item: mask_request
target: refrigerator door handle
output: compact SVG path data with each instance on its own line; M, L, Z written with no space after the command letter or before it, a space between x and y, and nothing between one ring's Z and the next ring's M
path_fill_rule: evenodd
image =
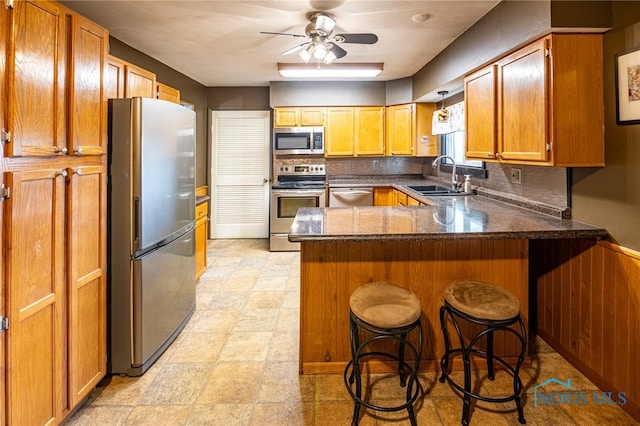
M140 247L140 234L139 236L140 228L140 198L137 196L133 198L133 205L134 209L133 214L133 239L134 251L137 251Z

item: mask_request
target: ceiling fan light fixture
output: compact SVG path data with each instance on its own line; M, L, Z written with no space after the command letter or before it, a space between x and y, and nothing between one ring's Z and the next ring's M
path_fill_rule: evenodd
M337 58L337 56L333 53L334 52L330 49L324 57L323 61L325 64L329 64L336 60Z
M348 63L330 64L322 67L315 64L287 63L277 63L278 72L282 77L299 78L372 78L378 76L383 70L383 63Z
M324 14L318 13L315 18L312 22L313 28L315 33L325 36L327 36L332 32L334 28L336 23L334 19Z
M315 46L312 42L308 47L302 50L298 53L299 57L307 64L312 57L315 49Z

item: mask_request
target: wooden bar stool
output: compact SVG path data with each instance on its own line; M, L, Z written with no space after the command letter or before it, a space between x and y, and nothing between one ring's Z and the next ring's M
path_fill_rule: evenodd
M351 426L357 426L359 419L361 406L380 411L389 412L407 409L411 424L416 426L416 418L413 405L419 394L419 387L417 376L422 348L421 308L419 299L414 293L404 288L385 282L366 283L358 288L350 296L350 342L352 358L347 365L344 372L345 385L355 404ZM384 357L397 361L401 388L406 386L406 403L393 407L385 407L373 404L362 399L361 361L372 356ZM370 344L385 340L397 341L398 354L372 350L366 351ZM419 334L417 348L407 339L407 335L416 328ZM360 343L360 330L367 330L373 336ZM409 349L413 356L413 365L405 360L405 349ZM355 390L352 388L355 380Z
M520 304L517 298L507 290L490 283L469 280L450 283L446 288L444 294L444 304L440 309L440 320L445 346L445 353L441 360L442 375L439 380L444 383L446 379L451 386L463 393L463 402L462 425L469 425L471 397L483 401L502 403L515 400L519 423L526 424L521 403L521 395L523 387L519 374L526 350L526 328L520 316ZM471 381L471 354L487 357L488 377L492 381L495 376L495 362L501 364L513 377L513 393L503 397L487 397L472 392ZM520 353L515 367L493 353L493 340L495 331L514 334L521 344ZM462 353L464 369L464 386L460 386L449 376L448 367L450 356L456 353ZM482 330L470 338L466 344L458 318L482 326ZM450 318L458 336L460 344L459 348L451 348L450 338L446 323L446 315ZM486 351L475 347L483 336L486 336ZM520 333L509 326L519 324Z

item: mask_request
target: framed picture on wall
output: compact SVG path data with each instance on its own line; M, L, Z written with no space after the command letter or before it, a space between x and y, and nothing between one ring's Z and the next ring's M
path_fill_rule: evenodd
M616 95L616 120L619 125L636 124L640 124L640 47L624 52L615 55Z

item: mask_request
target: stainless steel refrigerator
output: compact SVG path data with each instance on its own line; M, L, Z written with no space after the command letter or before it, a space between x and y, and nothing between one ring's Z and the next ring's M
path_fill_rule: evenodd
M150 98L109 99L108 252L108 373L140 376L157 360L185 326L195 308L195 112L174 103Z

